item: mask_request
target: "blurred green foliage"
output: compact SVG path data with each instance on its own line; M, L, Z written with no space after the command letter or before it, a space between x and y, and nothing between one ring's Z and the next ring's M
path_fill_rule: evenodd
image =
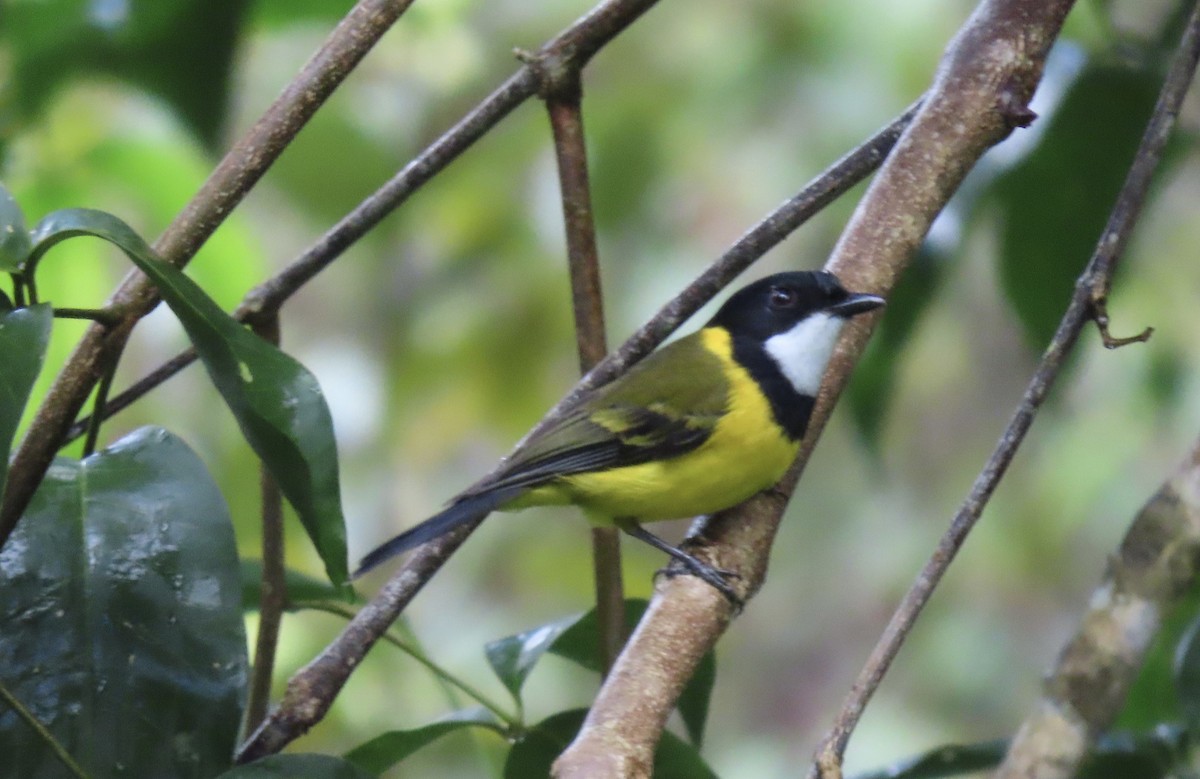
M851 391L854 414L836 414L780 534L768 583L722 643L703 756L720 777L790 777L807 758L884 622L995 442L1090 250L1146 116L1183 4L1081 3L1070 22L1034 108L1043 117L989 154L901 287ZM553 156L540 106L523 106L294 299L284 311L283 346L314 372L329 400L339 440L351 555L425 516L493 463L572 382L576 369ZM866 716L850 752L851 770L889 765L943 743L980 743L1011 732L1038 693L1038 679L1082 610L1127 522L1200 432L1196 193L1195 112L1185 112L1180 141L1124 261L1110 310L1118 333L1155 325L1152 342L1108 353L1087 333L1069 373ZM943 47L974 5L966 0L725 3L701 0L684 10L663 3L599 54L585 75L585 110L610 333L615 344L743 231L839 155L889 120L926 88ZM197 190L221 151L260 115L351 2L14 0L0 10L0 175L32 222L57 208L92 207L115 213L149 239L159 233ZM220 304L231 309L248 289L289 261L512 71L512 47L533 48L588 9L587 2L415 3L203 249L187 272ZM490 693L504 695L481 653L489 640L587 608L592 588L584 525L546 510L486 524L410 608L412 626L436 660ZM228 501L243 557L258 556L256 463L220 399L193 368L105 426L103 444L148 421L167 426L198 450ZM420 728L460 706L422 667L393 652L373 652L326 719L296 749L340 754L382 732ZM99 306L127 266L98 242L66 242L39 272L41 296L60 306ZM508 748L498 737L458 732L406 759L403 775L499 775ZM530 723L588 704L596 679L572 664L548 657L524 689ZM850 196L827 210L747 275L819 266L854 204ZM1122 726L1138 734L1171 717L1171 639L1153 657ZM140 325L118 372L118 390L186 343L181 328L163 311ZM285 618L278 687L342 626L328 616L305 611ZM83 327L57 320L33 395L36 404ZM627 589L644 596L660 559L649 550L628 549ZM290 525L289 566L316 574L321 562Z

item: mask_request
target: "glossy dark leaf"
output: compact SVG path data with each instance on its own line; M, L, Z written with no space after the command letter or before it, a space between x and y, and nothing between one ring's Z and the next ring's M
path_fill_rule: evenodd
M52 322L52 310L48 304L38 305L0 313L0 377L0 498L4 494L11 446L31 391L42 366L49 341Z
M490 730L499 731L495 717L483 709L472 709L454 713L439 721L419 728L387 732L357 747L345 755L345 759L372 775L377 775L387 770L421 748L449 733L468 728L482 727Z
M549 776L552 763L572 741L586 717L587 711L583 709L565 711L553 715L532 728L526 736L513 745L505 764L504 779L539 779ZM668 731L664 734L657 749L652 774L656 779L716 779L716 774L708 767L695 748Z
M7 189L0 184L0 271L14 271L20 268L31 248L31 242L22 211Z
M217 147L225 115L234 50L248 4L239 0L173 0L169 2L94 3L81 0L8 0L0 36L11 56L11 73L6 86L8 107L27 118L38 115L62 87L79 78L94 79L98 73L108 73L152 92L173 108L207 145Z
M87 209L67 209L45 216L32 231L34 242L31 266L54 244L71 236L91 235L115 243L148 276L182 324L215 385L238 422L248 442L267 467L300 518L323 561L331 582L340 585L348 579L344 521L341 508L337 456L330 413L315 377L300 363L249 331L223 311L203 290L181 271L159 259L145 242L122 221L104 212Z
M1039 351L1051 337L1068 303L1074 281L1082 271L1098 239L1143 132L1160 85L1160 77L1150 69L1091 64L1077 77L1056 112L1050 117L1041 142L1029 156L998 179L994 192L1002 208L1000 276L1006 296L1018 315L1030 345Z
M565 618L516 635L493 641L485 646L485 653L492 668L518 701L522 686L535 665L547 651L598 673L603 670L599 651L598 628L594 609L584 614ZM710 652L703 659L680 697L678 707L690 739L698 746L702 744L703 734L716 673L715 656ZM631 633L644 613L648 602L641 599L628 599L626 603L626 634Z
M374 775L365 771L351 763L333 756L320 754L281 754L270 756L246 765L237 767L219 775L216 779L373 779Z
M575 709L555 714L532 727L527 734L513 745L506 759L504 770L504 779L540 779L550 776L550 767L559 754L570 744L587 714L587 709Z
M94 777L111 776L118 765L126 776L208 777L228 767L240 719L247 664L236 547L227 507L201 461L179 439L159 428L143 428L83 461L57 459L0 558L0 663L5 669L5 684ZM11 775L32 779L63 776L62 766L14 713L0 707L0 752Z
M352 602L363 602L362 598L348 588L331 586L329 582L288 568L285 572L285 584L287 591L287 599L286 610L293 611L304 608L306 603L325 601ZM261 600L262 576L262 561L257 559L244 559L241 563L241 574L243 591L242 600L243 609L248 612L258 611Z
M699 747L686 742L667 730L659 743L655 756L653 776L663 779L717 779L717 774L708 766L699 753Z

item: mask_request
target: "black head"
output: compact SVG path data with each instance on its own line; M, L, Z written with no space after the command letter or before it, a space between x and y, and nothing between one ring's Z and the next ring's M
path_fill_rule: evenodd
M821 313L844 319L877 308L885 302L875 295L848 292L833 274L823 271L796 271L775 274L751 283L731 296L709 322L709 326L725 327L734 337L748 337L760 342L791 329L796 324L813 314Z

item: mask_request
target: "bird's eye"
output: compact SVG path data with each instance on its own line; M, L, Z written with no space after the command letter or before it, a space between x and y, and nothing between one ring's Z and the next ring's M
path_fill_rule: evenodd
M796 305L798 298L798 294L794 289L783 287L774 287L770 290L769 297L769 305L773 308L779 309L784 308L790 308Z

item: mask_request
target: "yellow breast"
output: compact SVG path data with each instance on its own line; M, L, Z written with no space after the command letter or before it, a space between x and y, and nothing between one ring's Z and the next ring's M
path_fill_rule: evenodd
M789 439L775 422L769 403L747 371L734 359L729 334L726 330L709 328L701 331L704 346L719 357L729 383L726 411L707 440L697 449L672 459L565 477L558 485L533 491L520 502L524 504L571 502L583 507L593 522L604 523L615 517L629 517L644 521L680 518L715 512L737 504L777 482L794 460L800 444Z

